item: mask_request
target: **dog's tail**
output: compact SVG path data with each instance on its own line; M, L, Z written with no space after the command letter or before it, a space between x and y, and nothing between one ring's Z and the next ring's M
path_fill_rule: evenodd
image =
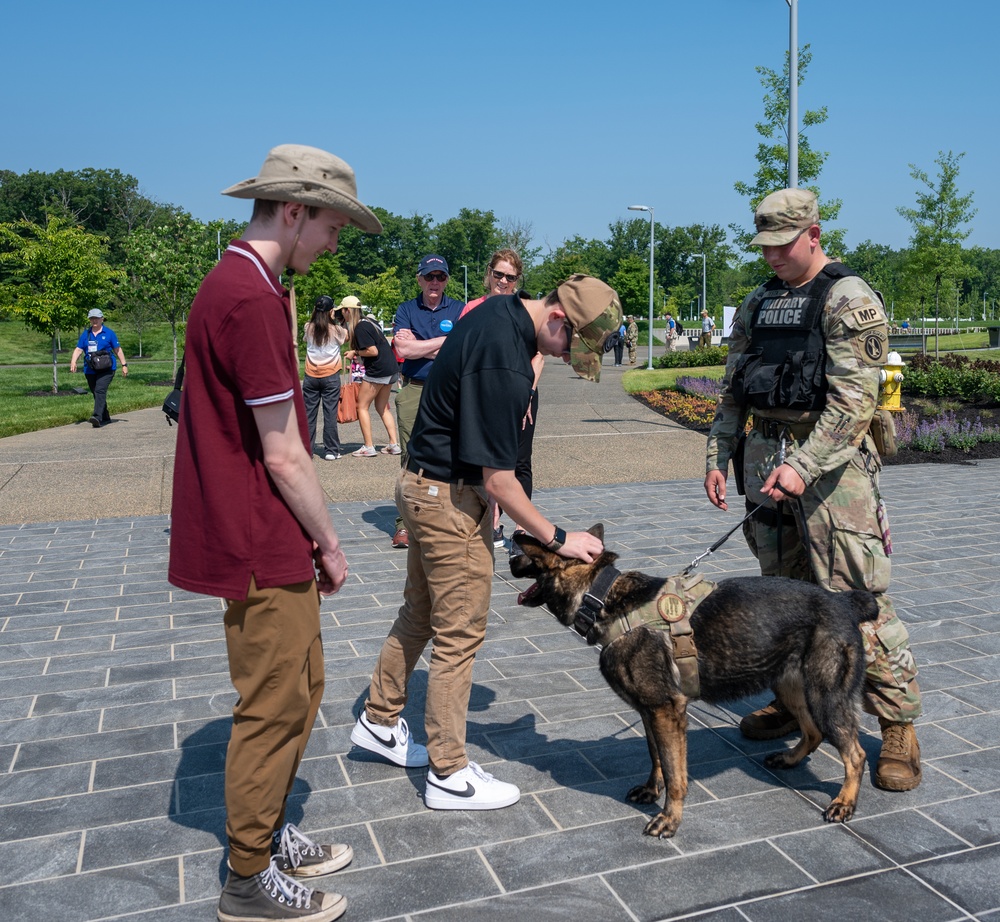
M877 619L879 615L879 610L877 601L875 597L871 592L864 590L854 590L850 592L850 600L855 619L858 624L868 621L873 621Z

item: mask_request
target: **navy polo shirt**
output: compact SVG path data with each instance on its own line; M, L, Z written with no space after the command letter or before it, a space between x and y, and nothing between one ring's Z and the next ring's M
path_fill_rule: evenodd
M433 310L424 304L422 292L418 297L402 304L398 307L393 325L393 334L402 329L410 329L418 340L427 340L448 334L458 321L465 303L445 296L437 308ZM425 381L435 360L429 358L410 358L402 362L401 371L404 376Z

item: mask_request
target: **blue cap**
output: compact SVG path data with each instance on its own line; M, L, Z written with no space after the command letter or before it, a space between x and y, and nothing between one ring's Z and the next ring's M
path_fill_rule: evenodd
M439 255L431 254L425 256L421 261L418 268L418 275L423 276L435 271L440 271L450 276L448 265L445 259Z

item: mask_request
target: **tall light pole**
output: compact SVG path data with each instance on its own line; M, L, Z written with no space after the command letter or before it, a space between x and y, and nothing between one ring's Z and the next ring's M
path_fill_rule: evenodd
M706 259L705 254L696 253L694 254L690 254L692 258L701 258L703 263L702 282L701 309L707 311L706 286Z
M468 300L468 293L467 270L467 265L462 265L461 267L464 271L464 298L467 304Z
M790 10L789 21L789 102L788 125L788 182L789 188L796 188L798 184L798 134L797 130L798 116L798 63L797 44L798 22L798 0L786 0Z
M628 206L628 210L648 212L650 219L650 245L649 268L649 310L648 321L649 325L648 332L649 341L647 370L653 370L653 331L654 309L654 257L655 229L654 210L653 206L638 205Z

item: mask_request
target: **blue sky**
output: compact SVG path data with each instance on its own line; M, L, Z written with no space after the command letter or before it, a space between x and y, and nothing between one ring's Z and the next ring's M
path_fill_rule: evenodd
M652 204L658 224L750 224L746 202L733 191L734 180L752 178L763 95L755 65L780 69L789 40L786 0L621 0L617 4L562 0L508 0L504 3L307 0L167 3L35 0L7 5L0 73L5 88L0 167L17 171L116 167L136 176L148 197L182 206L201 219L249 217L248 204L218 195L221 188L256 174L268 148L283 142L308 143L333 151L355 167L362 200L402 215L419 212L441 222L467 206L533 225L535 245L554 249L568 236L605 237L609 222L630 216L627 204ZM928 0L799 0L799 45L810 44L814 57L800 95L800 111L826 105L830 119L810 132L811 145L830 154L820 182L824 197L843 199L840 221L851 247L866 239L905 247L911 230L895 210L916 200L909 162L933 174L938 150L964 151L959 191L974 190L977 213L967 245L1000 248L1000 211L994 165L997 148L996 5Z

